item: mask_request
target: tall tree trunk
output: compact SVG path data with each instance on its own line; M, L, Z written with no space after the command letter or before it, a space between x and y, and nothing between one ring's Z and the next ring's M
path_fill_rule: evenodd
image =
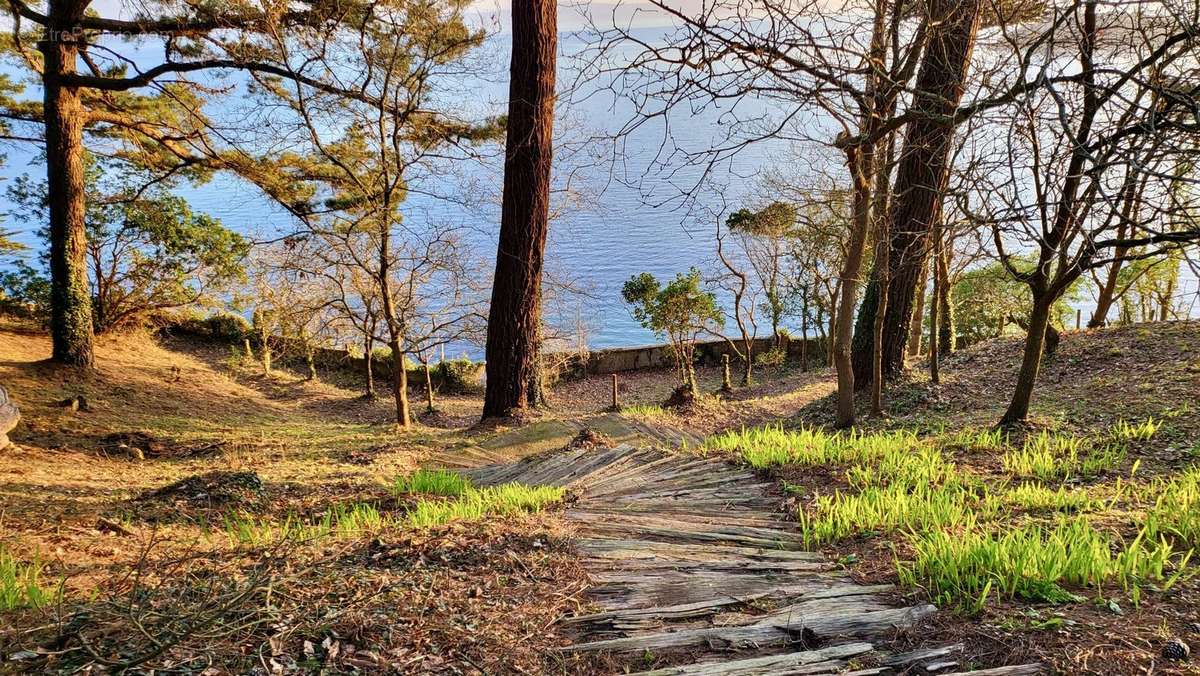
M928 266L923 266L923 271L915 291L914 307L910 324L907 352L908 357L917 358L921 356L923 347L922 342L924 330L924 319L928 281L930 276L928 272Z
M937 288L935 302L938 307L939 321L935 324L938 335L938 344L937 353L943 358L953 352L956 348L956 329L954 323L954 315L952 297L953 290L949 279L949 267L952 253L945 239L945 232L934 245L940 250L935 263L935 277Z
M1128 247L1120 246L1114 248L1112 261L1106 270L1106 278L1099 288L1095 309L1087 324L1088 328L1099 328L1105 325L1114 300L1124 256L1128 254ZM1127 179L1124 189L1125 194L1122 206L1122 221L1118 226L1116 235L1118 239L1126 239L1128 235L1128 222L1130 218L1136 201L1135 180Z
M1050 309L1053 304L1053 298L1046 293L1036 294L1028 325L1022 362L1013 396L1008 408L1000 421L1000 425L1009 425L1026 420L1030 406L1032 394L1039 371L1050 318Z
M307 380L317 380L317 372L315 366L315 348L305 339L301 339L305 341L304 349L305 351L305 359L307 370Z
M803 289L802 304L801 327L801 352L800 356L801 364L801 371L805 373L808 369L808 347L809 343L808 328L809 302L809 290L807 286Z
M432 383L431 370L428 358L423 357L422 361L425 383L427 409L427 413L434 413L435 409L433 387Z
M1119 257L1124 253L1118 252L1114 255L1115 260L1106 268L1106 276L1103 282L1099 287L1095 308L1087 324L1087 328L1099 328L1107 325L1107 317L1111 310L1116 295L1115 293L1122 262Z
M854 401L855 377L851 354L851 342L853 338L853 315L857 284L861 273L870 221L871 202L870 187L874 171L874 147L864 146L848 150L847 157L854 192L853 221L840 281L840 294L834 342L833 359L837 374L837 401L836 426L842 428L853 426L855 420L855 406Z
M936 272L937 263L935 260L934 288L930 306L929 354L930 379L933 384L940 384L940 366L941 352L939 348L940 338L940 327L939 322L940 316L941 277ZM936 233L935 248L935 254L940 260L941 237L940 233Z
M931 229L939 216L949 175L949 160L955 125L951 116L961 100L981 14L981 0L934 0L930 3L931 35L916 82L913 105L917 117L908 125L893 192L887 278L887 305L882 307L884 314L882 345L884 377L892 377L903 369L915 289L927 259ZM874 344L874 322L881 295L877 283L871 283L865 295L855 329L853 362L855 381L861 388L871 381ZM883 277L873 273L872 280Z
M884 161L878 163L874 185L872 218L875 227L876 253L874 258L876 267L880 274L879 284L878 307L883 310L875 314L872 364L871 413L880 417L883 413L883 355L881 350L883 330L883 321L888 303L889 247L888 248L890 225L888 214L890 203L889 195L890 169L894 161L895 145L895 134L889 134L885 143L886 151Z
M552 141L557 38L556 3L552 0L514 0L511 11L513 28L509 103L501 225L489 315L486 348L486 386L483 417L501 417L528 405L529 388L536 371L542 274L547 233Z
M366 382L365 397L369 398L373 398L375 394L373 366L373 347L374 339L372 334L368 333L365 337L364 342L364 353L366 377Z
M68 29L82 13L84 5L52 0L49 6L49 16L60 21L46 28L48 38L38 43L44 57L44 106L50 246L52 359L58 363L88 368L94 365L92 304L86 268L86 210L82 147L84 115L78 88L61 86L59 78L75 74L78 54L74 32Z
M393 388L393 397L395 405L395 416L397 425L406 430L411 429L411 422L410 407L408 397L408 382L406 366L400 340L397 336L393 336L390 341L389 346L392 352Z

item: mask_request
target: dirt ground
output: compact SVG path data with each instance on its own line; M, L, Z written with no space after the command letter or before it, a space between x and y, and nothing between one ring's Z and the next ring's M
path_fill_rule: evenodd
M553 511L505 520L455 525L419 534L388 530L368 537L269 545L234 541L221 521L226 508L155 502L144 497L168 484L216 470L252 473L263 483L263 500L241 511L280 526L296 515L319 515L353 501L374 501L387 511L387 485L418 467L479 465L538 450L535 443L495 443L502 438L520 439L521 430L478 425L479 395L438 396L436 415L419 415L415 431L397 434L388 398L362 399L358 383L332 372L311 383L284 369L265 377L255 365L237 364L228 347L138 334L102 337L95 372L84 376L45 364L50 342L42 333L10 323L0 325L0 381L22 408L23 421L11 435L15 446L0 452L0 547L18 561L37 561L43 582L62 581L64 605L10 613L0 633L0 655L34 651L37 661L0 662L0 671L24 672L85 663L111 670L133 658L115 648L121 637L148 631L167 646L138 663L138 668L211 667L210 675L334 665L381 673L601 673L614 663L559 659L553 648L566 642L553 619L582 605L587 580L571 557L569 528ZM1171 416L1166 433L1140 451L1142 477L1170 476L1200 455L1200 325L1176 322L1069 334L1043 371L1034 402L1033 427L1088 432L1118 421ZM981 666L1040 658L1070 673L1174 673L1156 654L1166 634L1190 636L1189 624L1200 621L1197 585L1192 580L1119 615L1084 604L1066 607L999 604L975 619L941 613L928 630L898 638L899 647L960 637ZM699 436L745 425L830 423L834 382L829 369L760 368L755 386L719 396L720 369L700 367L701 402L687 413L656 410L675 385L671 370L619 374L620 400ZM999 418L1010 391L1021 341L1007 338L963 351L944 361L942 384L930 384L918 363L911 379L888 390L889 417L862 420L865 429L902 427L922 432L987 427ZM611 404L608 375L558 383L541 424L596 415ZM863 580L894 581L896 547L881 537L828 549ZM828 489L840 479L832 475L783 477L803 490ZM84 397L85 410L61 405L71 397ZM191 618L195 626L181 627L172 617Z

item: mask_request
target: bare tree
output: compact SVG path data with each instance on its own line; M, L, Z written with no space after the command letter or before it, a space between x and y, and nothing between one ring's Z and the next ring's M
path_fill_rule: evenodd
M1023 357L1011 403L1000 421L1005 425L1026 419L1047 340L1052 308L1065 291L1089 270L1112 265L1113 261L1152 258L1171 254L1200 238L1200 224L1176 191L1180 167L1192 166L1196 145L1195 111L1200 108L1195 51L1200 29L1194 12L1169 2L1150 2L1122 8L1090 0L1055 9L1057 28L1035 69L1078 72L1071 80L1046 81L1043 88L1026 92L1006 111L1005 128L995 164L1004 170L988 172L974 196L978 219L991 224L997 256L1011 275L1031 289L1032 301ZM1014 52L1030 53L1018 34L1008 36ZM1134 202L1155 207L1131 210L1130 190L1139 192ZM1033 260L1026 265L1017 251L1033 249Z

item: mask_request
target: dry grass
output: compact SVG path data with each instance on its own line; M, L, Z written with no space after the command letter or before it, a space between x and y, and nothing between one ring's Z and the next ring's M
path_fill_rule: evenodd
M50 348L45 335L6 323L0 326L0 380L21 408L24 419L11 436L16 445L0 453L0 548L15 562L37 562L41 584L53 590L63 582L63 603L6 612L0 631L0 654L58 646L55 658L22 663L19 670L35 671L129 662L148 668L213 663L223 674L296 665L371 672L577 673L591 667L545 660L561 639L551 621L577 602L585 582L566 545L568 534L556 514L524 515L515 512L416 532L401 518L415 500L391 495L396 479L424 466L465 466L496 460L523 448L487 450L481 447L494 432L472 429L481 402L471 397L443 397L436 423L402 434L390 423L390 404L329 382L308 382L284 370L265 377L254 368L233 365L224 347L132 334L100 338L96 371L83 375L42 362ZM288 523L317 523L332 514L365 527L337 529L338 536L288 537ZM231 476L252 478L246 491L226 493L209 487ZM162 495L156 490L194 475L208 478ZM255 537L237 538L228 527L254 521ZM74 411L59 404L74 395L87 398L87 410Z

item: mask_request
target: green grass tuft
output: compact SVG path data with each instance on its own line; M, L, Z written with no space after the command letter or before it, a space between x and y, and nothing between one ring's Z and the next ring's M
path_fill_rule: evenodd
M393 492L397 494L421 494L447 496L455 496L465 494L471 487L470 481L455 472L444 470L431 470L421 469L408 476L398 478L393 487Z
M647 404L635 404L621 407L620 412L628 416L653 420L665 418L671 415L666 409L659 405Z
M871 434L831 434L815 428L804 427L788 431L778 425L730 431L708 438L704 445L706 449L726 452L737 455L747 464L757 469L790 464L798 464L803 466L840 465L904 451L919 443L911 432Z
M40 607L53 602L58 595L54 589L43 586L41 579L44 565L39 562L22 562L10 554L4 547L0 545L0 612L27 607Z
M1152 508L1148 511L1145 522L1148 537L1156 538L1167 536L1190 548L1200 547L1200 467L1192 467L1181 475L1166 482L1159 482L1154 486L1158 495Z
M1046 481L1067 479L1074 477L1089 477L1114 469L1122 463L1127 455L1124 443L1095 443L1087 438L1044 432L1026 438L1021 449L1011 449L1002 456L1002 463L1005 471L1017 477L1026 478L1035 478Z
M1151 417L1140 423L1132 424L1123 420L1118 422L1109 429L1109 436L1114 440L1119 442L1128 441L1145 441L1151 439L1162 426L1163 422Z
M923 531L966 524L972 518L991 515L988 511L998 509L996 503L982 499L983 486L973 487L958 484L951 486L932 486L914 487L895 485L884 487L872 486L855 493L836 492L831 496L818 496L811 508L798 514L802 536L806 545L810 547L876 531Z
M913 561L897 563L901 584L926 588L935 603L953 606L968 613L978 613L991 597L1057 603L1077 600L1063 585L1099 588L1105 583L1118 582L1137 600L1142 585L1152 581L1162 583L1159 588L1169 588L1178 577L1166 575L1173 561L1182 568L1190 553L1180 560L1172 546L1164 541L1147 541L1141 534L1127 546L1119 546L1081 517L1061 520L1051 528L1037 524L1014 528L998 533L982 532L972 526L958 532L941 530L917 534L911 540L916 554Z
M534 487L512 483L481 489L471 488L461 496L447 500L422 499L407 512L405 524L414 528L428 528L456 521L467 521L478 520L490 515L510 515L523 512L536 512L551 504L561 501L566 490L560 487L538 486Z
M1068 489L1063 486L1053 489L1037 483L1025 482L993 497L1005 505L1022 509L1031 512L1048 512L1071 513L1089 511L1103 506L1103 501L1091 497L1086 489Z

